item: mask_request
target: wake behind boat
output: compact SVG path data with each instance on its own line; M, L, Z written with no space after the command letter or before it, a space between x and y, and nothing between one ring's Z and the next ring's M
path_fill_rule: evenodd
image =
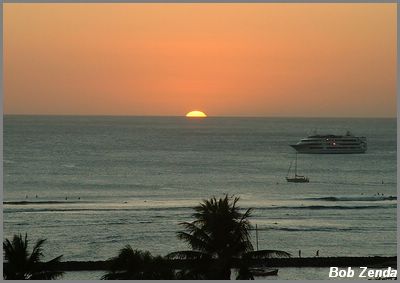
M313 135L306 138L302 139L297 143L289 146L293 147L298 153L323 154L327 153L342 154L365 153L367 149L367 144L366 137L357 137L353 135L348 131L347 131L346 135Z

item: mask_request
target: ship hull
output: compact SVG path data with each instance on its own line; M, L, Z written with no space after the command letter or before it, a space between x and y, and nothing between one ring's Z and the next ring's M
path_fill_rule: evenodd
M297 144L295 145L291 145L298 153L311 154L359 154L364 153L366 152L366 148L349 148L351 149L345 148L336 147L334 148L313 148L306 145L301 145Z

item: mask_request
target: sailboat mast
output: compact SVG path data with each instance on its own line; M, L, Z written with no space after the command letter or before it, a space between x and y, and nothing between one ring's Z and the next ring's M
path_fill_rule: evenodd
M258 252L258 228L256 223L256 246Z
M289 175L293 162L293 160L292 160L289 167L287 174L287 177L289 177Z

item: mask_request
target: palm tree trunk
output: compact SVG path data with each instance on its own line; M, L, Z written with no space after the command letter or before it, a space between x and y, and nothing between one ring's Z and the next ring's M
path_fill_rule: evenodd
M230 280L231 278L231 271L230 266L229 268L225 268L223 274L223 278L221 279L226 280Z
M220 269L219 276L218 276L220 280L230 280L231 278L231 270L232 264L230 259L228 258L221 258L219 261L219 265Z

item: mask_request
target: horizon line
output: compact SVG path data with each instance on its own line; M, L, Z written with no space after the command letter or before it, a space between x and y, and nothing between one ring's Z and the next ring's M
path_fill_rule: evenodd
M248 115L221 115L215 116L207 114L207 117L199 117L203 119L210 118L304 118L311 119L309 118L332 119L397 119L397 116L264 116L258 115L254 116ZM3 112L3 116L47 116L52 117L50 116L57 117L156 117L187 118L198 118L196 117L187 117L184 115L146 115L118 114L4 114Z

